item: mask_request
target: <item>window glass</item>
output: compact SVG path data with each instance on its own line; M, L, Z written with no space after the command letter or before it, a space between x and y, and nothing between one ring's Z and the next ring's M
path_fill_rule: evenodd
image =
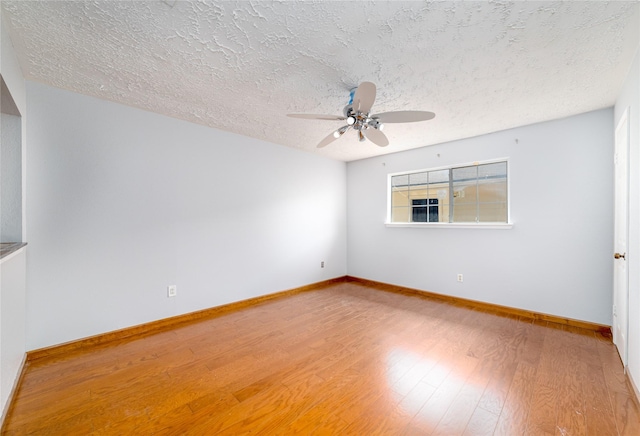
M428 177L429 183L428 187L427 198L431 201L429 222L449 222L449 169L444 170L428 171Z
M506 223L508 219L508 203L507 161L470 165L395 175L391 176L391 205L390 216L391 222L404 223L415 222L438 223Z
M477 222L477 167L470 167L452 168L453 208L453 216L452 222Z
M507 210L507 166L506 162L499 162L495 163L482 165L478 167L478 191L479 195L478 204L479 222L506 222L508 213Z
M409 222L410 203L409 200L409 175L400 175L391 177L391 197L391 222Z

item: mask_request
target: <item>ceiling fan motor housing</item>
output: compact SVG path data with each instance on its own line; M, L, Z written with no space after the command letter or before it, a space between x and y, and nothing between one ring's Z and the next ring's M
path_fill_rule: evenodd
M354 125L357 119L356 114L351 103L344 107L343 113L348 125Z

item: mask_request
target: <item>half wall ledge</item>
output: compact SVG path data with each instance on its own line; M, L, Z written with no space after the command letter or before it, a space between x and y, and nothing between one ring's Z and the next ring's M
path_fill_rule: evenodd
M2 242L4 243L0 243L0 259L2 259L15 252L27 245L27 243L21 242Z

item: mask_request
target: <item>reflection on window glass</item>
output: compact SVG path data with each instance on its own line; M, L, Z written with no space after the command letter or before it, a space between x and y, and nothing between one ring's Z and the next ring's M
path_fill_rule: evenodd
M508 223L507 161L465 166L395 175L390 180L391 209L389 214L391 222L400 223L416 222L429 223L491 223Z

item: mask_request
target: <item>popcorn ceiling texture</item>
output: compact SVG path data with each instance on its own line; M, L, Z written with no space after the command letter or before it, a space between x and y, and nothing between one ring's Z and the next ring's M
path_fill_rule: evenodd
M218 2L204 1L1 1L3 25L7 25L27 79L318 154L347 161L463 138L589 111L613 105L638 44L638 3L634 1L511 2L293 1ZM321 150L314 146L342 122L288 119L286 113L341 114L351 88L363 81L373 81L379 89L373 111L426 110L437 113L434 121L387 125L385 131L392 144L382 149L369 142L359 143L353 131Z

